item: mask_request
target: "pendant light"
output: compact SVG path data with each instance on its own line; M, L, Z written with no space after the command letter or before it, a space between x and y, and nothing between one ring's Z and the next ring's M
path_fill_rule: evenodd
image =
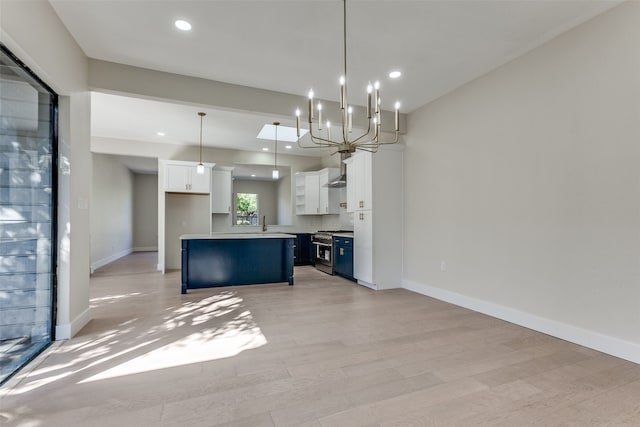
M272 179L274 180L278 180L279 178L279 171L277 168L277 132L278 127L280 124L280 122L273 122L273 124L275 128L275 147L274 168L272 171Z
M197 174L204 174L204 165L202 162L202 137L203 117L207 114L203 112L199 112L197 113L200 117L200 135L199 156L199 162L196 168L196 170Z

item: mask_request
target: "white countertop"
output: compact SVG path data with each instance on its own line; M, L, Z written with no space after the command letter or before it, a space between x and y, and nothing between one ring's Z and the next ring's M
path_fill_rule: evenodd
M222 233L200 234L186 234L180 236L180 240L198 240L202 239L211 240L220 240L243 239L253 239L276 238L296 238L296 236L292 234L280 233L266 233L255 232L253 233Z
M354 236L353 232L345 232L341 233L333 233L333 236L338 237L346 237L353 238Z

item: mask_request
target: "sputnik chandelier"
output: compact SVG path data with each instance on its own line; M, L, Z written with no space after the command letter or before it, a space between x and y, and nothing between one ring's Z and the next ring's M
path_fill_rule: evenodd
M394 125L395 139L388 141L383 141L381 137L382 128L381 117L380 83L376 81L373 85L369 84L367 88L367 98L366 111L368 124L366 131L357 136L352 135L353 107L347 101L347 33L346 0L343 0L344 74L340 78L340 96L339 100L341 121L341 135L336 139L332 138L331 131L331 125L329 121L323 124L322 117L322 103L317 104L317 123L314 130L315 109L314 104L314 90L309 90L308 113L309 133L312 145L304 145L300 140L301 135L300 126L300 109L296 109L296 118L298 145L302 148L336 148L334 153L349 154L359 150L368 151L374 153L378 151L380 145L397 143L399 134L399 102L395 102L395 121Z

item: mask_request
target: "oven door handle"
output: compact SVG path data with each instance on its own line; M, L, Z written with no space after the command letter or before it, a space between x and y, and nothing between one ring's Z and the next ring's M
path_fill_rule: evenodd
M311 243L315 245L322 246L330 247L333 245L319 242L313 242Z

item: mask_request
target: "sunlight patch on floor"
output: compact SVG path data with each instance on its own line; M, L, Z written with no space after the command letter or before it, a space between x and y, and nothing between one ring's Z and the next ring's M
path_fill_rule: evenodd
M80 382L83 383L168 368L220 359L235 356L243 351L260 347L266 344L267 340L253 320L249 311L245 311L234 319L226 323L220 328L205 329L192 334L93 376Z

